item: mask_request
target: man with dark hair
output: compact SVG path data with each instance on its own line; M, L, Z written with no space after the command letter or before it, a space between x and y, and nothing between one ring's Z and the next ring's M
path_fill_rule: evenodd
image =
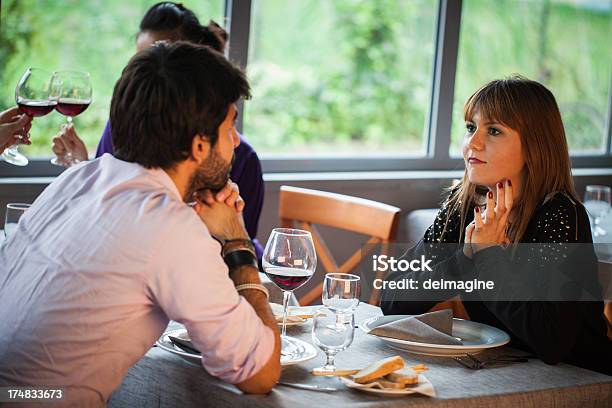
M227 185L234 149L239 141L234 127L237 99L250 96L245 75L212 49L178 42L171 45L160 43L133 56L115 87L111 107L111 124L116 157L108 154L68 169L43 192L21 219L16 231L0 249L0 385L66 386L66 398L83 406L103 406L113 390L118 387L129 368L142 357L164 330L170 319L184 323L195 345L202 351L202 363L208 372L237 385L243 392L268 393L280 376L280 341L277 326L267 301L267 292L260 282L253 248L238 211L225 203L198 200L191 206L195 192L217 190Z

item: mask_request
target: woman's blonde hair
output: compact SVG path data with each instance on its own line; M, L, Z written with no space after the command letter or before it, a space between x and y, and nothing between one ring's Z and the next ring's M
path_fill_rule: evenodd
M504 79L492 81L478 89L468 100L464 107L464 119L470 122L477 111L484 120L494 121L509 127L518 132L520 136L522 152L525 160L525 179L522 187L520 200L514 203L512 211L516 214L515 220L508 230L508 238L513 243L519 243L531 219L540 203L551 193L562 192L568 195L572 200L578 201L571 174L571 165L566 137L560 112L553 94L542 84L517 75ZM449 197L449 215L459 211L461 216L460 231L460 243L463 239L466 216L472 205L479 205L483 201L486 190L471 183L467 177L467 168L460 185L454 189Z

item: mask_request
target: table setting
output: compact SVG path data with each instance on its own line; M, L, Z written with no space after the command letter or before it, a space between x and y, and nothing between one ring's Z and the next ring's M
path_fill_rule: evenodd
M418 374L419 384L406 385L399 394L392 389L364 390L376 385L361 386L352 384L349 377L314 375L327 363L327 355L323 352L308 360L295 364L284 364L279 384L266 396L243 394L234 386L207 374L198 360L190 361L160 347L153 347L128 373L123 383L110 399L108 406L213 406L276 407L280 406L311 407L315 404L330 406L343 406L354 403L363 406L432 406L443 400L453 401L454 406L471 406L477 401L483 405L515 406L522 404L545 406L575 406L586 399L593 405L607 406L612 390L612 377L567 364L548 365L522 351L506 346L484 349L477 353L458 357L423 355L393 348L383 339L356 328L350 346L336 354L333 361L336 371L353 376L370 365L398 355L406 367ZM357 327L362 326L363 322L383 316L378 307L362 303L356 307L353 318ZM313 320L309 319L308 324L287 326L287 334L312 345ZM414 392L427 384L431 384L430 395ZM171 322L167 330L182 328L178 322ZM485 365L479 368L471 359L470 355Z
M310 279L316 267L316 255L308 231L275 229L267 243L262 262L266 276L283 292L283 304L270 303L282 332L281 379L271 393L265 396L243 394L235 387L209 375L203 370L199 352L191 342L186 329L179 322L172 322L153 348L128 373L122 385L111 397L109 406L138 406L211 405L261 407L326 405L335 407L357 402L362 406L429 406L450 399L458 406L480 403L512 406L527 402L540 405L573 406L587 396L592 405L606 406L612 393L612 377L566 364L547 365L531 354L509 347L510 336L500 329L476 322L454 318L450 309L416 315L384 316L379 307L359 302L362 281L357 275L333 273L325 274L320 306L289 306L292 292Z
M129 371L122 384L111 396L107 406L222 406L271 407L284 406L312 408L313 404L336 406L357 403L361 406L434 406L445 400L455 406L487 405L514 406L522 404L544 406L576 406L588 401L590 406L609 406L612 389L612 377L568 364L548 365L529 353L508 347L509 335L502 330L476 322L454 318L450 309L415 316L403 315L384 316L378 307L360 301L362 280L357 275L330 273L325 275L320 306L298 306L292 292L307 282L316 270L316 256L309 233L278 230L266 245L263 262L267 285L274 285L283 292L282 303L270 303L283 335L283 348L281 354L282 374L279 382L269 395L244 395L238 388L208 374L202 366L200 353L192 343L184 325L172 321L153 347ZM7 223L15 223L28 206L20 206L7 214Z

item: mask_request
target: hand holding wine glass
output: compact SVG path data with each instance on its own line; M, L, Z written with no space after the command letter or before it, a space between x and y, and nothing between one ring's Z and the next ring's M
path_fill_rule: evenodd
M91 79L89 73L80 71L58 71L53 74L52 98L57 100L56 110L67 117L65 129L72 129L73 118L84 112L90 104L92 99L92 88ZM65 151L62 157L52 158L52 164L70 166L84 160L81 147L77 142L78 137L73 137L70 141L75 143L68 143L68 138L66 138ZM73 136L77 136L75 132Z
M27 137L27 134L31 126L32 117L22 113L18 107L12 107L0 113L0 153L14 144L32 144Z
M52 151L56 156L56 160L58 163L68 167L79 162L86 161L88 158L88 153L86 145L78 135L73 124L69 125L63 124L60 129L60 131L52 140Z
M25 114L31 117L38 117L43 116L52 111L56 104L55 100L51 98L52 78L51 74L47 71L37 68L28 68L22 76L19 81L15 91L15 99L20 111ZM15 165L24 166L29 163L28 159L18 151L18 144L14 144L1 154L5 161ZM25 135L20 132L13 133L18 139L29 141L27 134L29 127L25 131Z

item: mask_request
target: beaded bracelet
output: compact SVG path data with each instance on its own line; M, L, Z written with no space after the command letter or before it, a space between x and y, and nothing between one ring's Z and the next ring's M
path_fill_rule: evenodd
M239 292L242 290L252 289L257 290L263 292L266 296L267 299L269 299L269 293L266 287L261 284L251 283L246 283L248 284L243 284L236 286L236 290Z

